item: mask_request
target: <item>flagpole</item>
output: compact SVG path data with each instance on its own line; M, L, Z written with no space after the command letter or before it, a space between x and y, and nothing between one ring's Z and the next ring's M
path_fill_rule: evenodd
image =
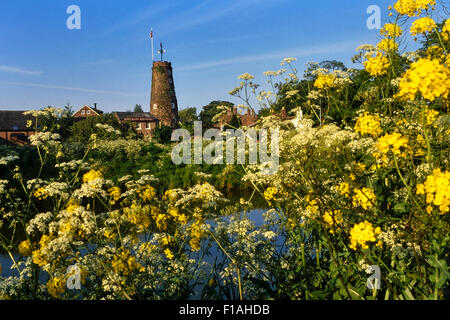
M151 27L151 39L152 55L152 61L154 61L154 49L153 34L153 30Z

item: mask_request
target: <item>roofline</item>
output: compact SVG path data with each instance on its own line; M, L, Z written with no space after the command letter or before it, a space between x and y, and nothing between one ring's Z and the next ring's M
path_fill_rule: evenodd
M76 113L85 107L89 108L91 110L98 115L100 115L99 111L103 113L104 112L98 109L97 110L90 107L91 106L85 105L81 107L74 113L74 114Z

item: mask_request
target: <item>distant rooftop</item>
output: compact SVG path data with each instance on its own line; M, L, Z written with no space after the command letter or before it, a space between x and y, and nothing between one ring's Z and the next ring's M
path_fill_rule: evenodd
M140 119L147 119L152 121L156 121L157 120L155 116L154 117L151 113L143 112L113 112L113 114L117 115L117 116L121 121L125 120Z
M21 131L32 130L26 127L27 121L30 120L34 121L36 119L30 115L24 115L25 110L23 111L0 111L0 131Z

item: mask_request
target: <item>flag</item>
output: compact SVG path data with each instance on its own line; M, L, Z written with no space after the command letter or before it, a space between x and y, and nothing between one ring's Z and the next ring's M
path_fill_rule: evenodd
M151 30L150 34L150 38L153 38L153 30Z

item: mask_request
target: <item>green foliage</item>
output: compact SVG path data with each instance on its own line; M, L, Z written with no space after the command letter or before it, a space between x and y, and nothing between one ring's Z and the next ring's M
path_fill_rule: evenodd
M111 134L107 132L96 127L97 124L107 124L120 131L122 136L128 137L132 138L137 136L137 135L133 126L131 123L121 122L112 114L97 115L99 116L89 117L77 121L67 129L70 134L69 141L85 144L87 144L90 139L92 134L96 134L99 139L104 137L111 138L117 138L120 136L116 134Z
M171 127L162 125L162 126L155 128L152 135L155 140L160 143L165 144L169 143L171 140L172 129Z
M182 109L178 111L179 121L183 123L186 123L196 121L198 120L197 111L198 110L194 107L190 107L188 108Z
M221 111L216 108L219 106L224 106L233 107L234 105L233 103L226 101L212 101L207 105L203 107L201 112L200 113L199 117L202 122L203 128L207 129L208 128L212 128L214 124L212 120L213 117Z
M179 127L187 130L191 133L192 136L194 133L194 121L198 121L197 111L195 107L189 107L191 108L186 108L181 110L180 109L178 113L179 119Z

